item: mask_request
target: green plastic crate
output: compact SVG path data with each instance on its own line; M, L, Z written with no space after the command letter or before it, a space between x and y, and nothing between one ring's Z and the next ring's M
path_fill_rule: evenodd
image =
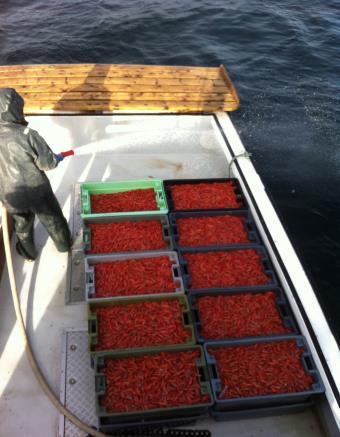
M112 419L117 423L128 423L132 421L141 421L145 419L163 419L175 417L187 417L193 415L204 414L208 412L209 408L213 405L212 394L207 367L203 350L200 346L180 346L176 347L166 347L161 350L151 349L147 351L143 350L135 351L128 351L104 354L96 356L94 360L95 382L95 395L96 413L99 418L108 418ZM196 359L197 374L199 375L202 395L208 395L210 400L209 402L202 404L180 406L176 407L160 408L141 411L128 412L108 413L100 404L100 398L105 395L106 385L106 379L104 374L100 373L100 369L104 364L106 359L115 359L158 354L161 352L177 352L192 351L195 350L200 350L200 357Z
M81 215L83 219L101 217L105 216L109 217L128 216L154 214L168 214L168 208L165 194L162 180L151 179L149 180L119 181L82 183L80 188L81 200ZM151 188L155 190L156 202L158 206L159 210L147 211L125 212L119 212L91 214L91 195L102 194L107 194L118 193L140 189L149 189Z
M95 309L99 308L116 306L121 305L126 305L135 303L150 302L157 302L167 300L178 300L182 310L182 321L184 328L190 332L190 336L186 343L184 343L173 345L169 345L176 347L185 345L189 346L195 344L196 342L191 314L187 297L183 295L177 296L171 296L165 297L156 295L152 295L147 297L134 297L122 301L112 300L104 302L90 303L88 307L88 339L89 351L92 357L100 354L109 352L110 353L118 352L125 349L121 349L96 351L95 347L98 341L98 324L97 317L95 313ZM129 348L130 352L138 351L142 349L146 350L155 349L163 349L167 344L156 346L154 345L136 348Z

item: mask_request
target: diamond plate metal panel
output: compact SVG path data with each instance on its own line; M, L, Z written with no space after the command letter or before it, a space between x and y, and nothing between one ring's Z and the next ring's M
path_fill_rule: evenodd
M90 363L90 357L88 351L87 331L75 331L71 330L66 332L64 338L64 351L63 355L60 397L62 403L74 414L80 419L90 426L98 428L98 420L95 411L95 394L94 373ZM59 437L85 437L86 435L61 415L59 423Z

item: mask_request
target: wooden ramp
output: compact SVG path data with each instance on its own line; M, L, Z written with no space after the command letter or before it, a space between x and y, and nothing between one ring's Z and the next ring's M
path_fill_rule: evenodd
M65 65L34 65L0 66L0 88L5 87L15 88L25 99L25 114L70 113L154 112L161 113L194 113L224 111L233 111L239 107L239 99L231 81L223 65L219 67L185 67L130 65L96 64L69 64Z

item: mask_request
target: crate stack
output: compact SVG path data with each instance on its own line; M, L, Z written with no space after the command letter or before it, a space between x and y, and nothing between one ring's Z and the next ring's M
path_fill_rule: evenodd
M297 327L266 250L263 245L237 179L157 180L93 183L81 184L81 195L85 260L86 296L88 308L89 350L96 380L96 409L102 431L138 424L167 423L186 418L196 419L209 413L218 421L266 409L300 406L323 388L308 348Z
M188 300L185 293L177 251L173 251L173 245L168 217L168 209L162 180L86 183L81 185L81 196L83 227L83 245L85 256L86 298L88 305L88 333L91 362L95 372L96 409L101 429L107 431L136 423L162 423L188 417L198 417L207 413L212 403L212 392L203 348L197 344Z
M174 248L179 254L184 284L192 312L196 337L199 344L203 345L207 361L214 400L210 413L216 420L226 420L232 418L297 410L309 405L311 396L323 392L322 383L305 340L299 331L266 249L263 245L238 179L174 180L164 181L166 195L170 212L169 217Z

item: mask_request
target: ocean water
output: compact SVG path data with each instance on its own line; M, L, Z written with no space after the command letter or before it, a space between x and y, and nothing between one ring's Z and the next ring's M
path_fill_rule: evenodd
M57 0L50 2L39 0L0 0L0 65L40 63L73 63L82 62L217 66L222 63L226 66L235 84L241 99L241 108L231 116L247 149L253 153L253 161L262 178L314 287L334 334L340 341L340 196L340 4L338 0L308 0L278 2L267 0L175 0L167 2L163 0L128 0L124 2L116 0Z

